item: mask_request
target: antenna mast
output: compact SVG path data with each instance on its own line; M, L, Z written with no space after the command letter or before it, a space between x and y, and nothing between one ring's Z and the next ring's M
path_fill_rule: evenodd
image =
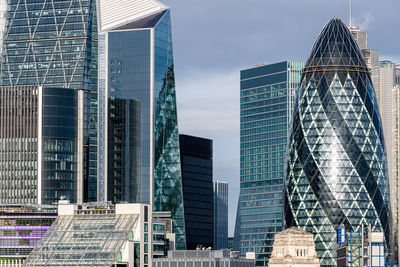
M350 18L349 21L350 19L349 27L352 28L352 0L350 0Z

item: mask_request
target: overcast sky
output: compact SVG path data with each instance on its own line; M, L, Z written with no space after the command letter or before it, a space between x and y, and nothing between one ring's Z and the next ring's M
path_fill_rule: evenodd
M240 70L262 62L271 63L286 60L306 60L313 44L323 26L330 18L338 17L349 23L349 0L230 0L159 0L171 8L174 47L176 87L178 106L179 132L214 139L214 180L224 180L229 182L229 236L233 236L240 182L239 175L239 134L239 78ZM369 40L369 47L380 51L381 59L390 59L400 63L400 0L353 0L353 24L368 32Z

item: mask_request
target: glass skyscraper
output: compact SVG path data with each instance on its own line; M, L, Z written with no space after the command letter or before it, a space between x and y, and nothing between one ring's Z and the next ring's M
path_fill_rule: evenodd
M214 250L223 249L228 248L228 183L224 181L213 181L214 201Z
M185 218L186 242L186 249L190 250L194 250L199 246L215 248L213 240L214 223L213 212L214 208L213 195L213 141L209 139L193 136L179 134L181 159L182 181Z
M284 226L284 207L283 196L285 173L284 173L289 126L296 93L300 79L300 72L304 65L303 62L286 61L273 64L259 66L241 71L240 107L241 113L240 128L241 126L240 167L240 194L235 227L234 248L243 255L247 252L256 252L256 266L266 266L272 250L274 234L281 231Z
M153 0L124 2L119 1L99 0L98 4L99 24L99 110L98 199L116 202L125 201L152 204L155 211L170 211L172 216L174 231L176 235L176 246L179 250L185 248L185 231L178 130L177 119L170 11L165 5Z
M350 232L360 232L363 225L372 227L371 231L384 231L386 243L390 241L390 212L388 178L386 155L382 124L374 89L371 82L371 76L359 47L345 24L339 19L332 19L325 26L316 41L303 71L293 118L293 130L290 138L286 182L286 191L288 200L287 221L288 226L295 225L313 234L317 252L322 266L336 266L336 231L338 226L343 226Z
M97 40L95 0L72 1L68 0L50 1L42 0L32 1L24 0L20 1L12 0L7 2L5 16L3 10L0 11L0 24L6 21L5 26L0 25L0 32L2 43L1 75L0 86L2 107L0 131L1 191L0 198L2 203L30 203L49 204L60 199L68 199L74 202L95 199L96 192L89 190L96 187L96 161L97 68L96 60ZM85 197L82 192L89 192Z

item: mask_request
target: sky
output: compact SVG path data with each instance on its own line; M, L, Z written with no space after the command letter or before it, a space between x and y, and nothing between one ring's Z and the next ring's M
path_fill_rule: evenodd
M213 162L213 180L223 180L229 182L229 236L233 236L240 185L240 131L239 127L240 119L239 78L240 70L251 67L259 63L271 63L287 60L306 60L313 44L322 28L330 18L338 17L348 23L350 15L350 0L247 0L243 1L233 0L159 0L171 8L174 51L174 58L179 130L180 134L188 134L212 139L214 147ZM368 32L369 48L380 50L380 59L387 59L400 63L400 0L352 0L352 17L353 25L358 25L361 30Z

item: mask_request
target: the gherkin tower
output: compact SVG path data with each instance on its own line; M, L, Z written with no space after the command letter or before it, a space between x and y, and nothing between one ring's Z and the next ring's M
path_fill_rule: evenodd
M317 251L322 266L336 266L336 228L342 224L349 231L361 231L361 225L371 225L373 231L384 231L387 243L389 239L389 222L390 206L386 156L381 119L369 71L357 44L345 24L339 19L332 19L325 26L316 41L303 71L292 123L292 133L289 142L289 149L286 184L287 202L287 226L295 225L313 233Z

